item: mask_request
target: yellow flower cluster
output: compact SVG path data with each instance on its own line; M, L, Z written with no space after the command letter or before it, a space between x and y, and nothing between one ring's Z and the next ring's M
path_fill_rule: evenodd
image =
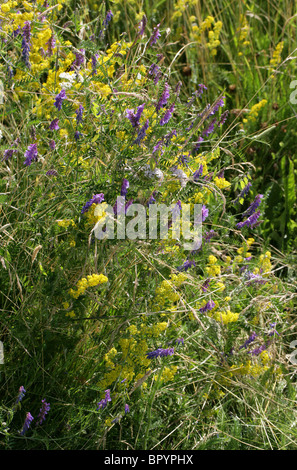
M239 44L245 46L246 46L250 45L250 41L247 40L248 34L249 36L249 31L250 31L246 16L242 14L240 16L240 25L237 29L237 33L239 33ZM243 52L239 52L239 56L241 56Z
M209 47L210 53L213 57L214 56L217 54L217 48L220 44L219 36L223 25L221 21L217 21L214 26L213 31L209 31L209 41L207 44L208 49Z
M256 121L256 119L258 116L260 110L267 104L267 100L266 99L262 99L260 102L252 106L247 116L247 118L243 119L243 123L249 122L248 121L248 120L252 121Z
M268 273L270 272L272 267L271 264L271 252L269 251L267 251L264 255L262 254L259 259L260 265L260 270L261 268L263 273Z
M281 62L281 55L284 45L283 41L282 43L281 41L276 47L273 53L272 58L270 61L270 64L271 68L274 68L278 66Z
M63 220L58 220L57 222L59 227L65 228L66 229L70 226L74 227L76 226L75 223L72 219L61 219Z
M218 261L216 257L212 255L210 255L208 259L209 259L209 263L206 267L205 269L209 276L211 277L215 277L220 275L221 273L221 269L220 265L217 264L217 260Z
M225 311L215 312L212 314L208 314L217 321L222 323L226 325L226 324L237 321L239 317L239 313L233 313L228 309Z
M220 178L216 176L214 179L214 184L220 189L229 189L231 187L231 183L230 183L223 177L224 178Z
M70 289L69 294L76 299L80 296L84 294L88 287L91 287L99 285L108 282L108 278L105 275L101 274L91 274L93 275L88 275L87 278L83 278L77 282L77 290L75 291L74 289Z
M241 364L240 366L236 366L236 365L231 366L231 371L232 369L231 375L242 375L240 376L246 375L250 375L253 377L259 376L259 375L264 373L268 369L271 364L271 359L268 352L264 349L259 355L260 360L259 363L253 364L251 360L247 361L247 363L245 364ZM279 374L278 370L275 371Z
M174 6L174 11L172 15L172 20L176 20L178 18L182 16L182 15L185 11L188 5L189 6L194 5L196 2L196 0L177 0L177 1Z
M174 380L175 375L178 369L178 367L176 366L173 366L169 367L165 367L161 375L160 380L161 381L166 383L167 382ZM158 376L156 374L154 377L154 378L156 381Z
M156 304L156 308L160 310L164 309L165 307L169 305L169 309L172 308L174 303L180 299L180 294L175 289L179 287L184 283L187 278L186 274L181 273L177 275L173 273L170 277L170 280L166 280L162 281L161 285L156 289L156 296L155 300Z
M192 24L193 40L201 43L202 39L202 35L204 31L208 30L208 39L207 46L209 50L211 55L214 56L217 54L217 48L220 44L219 36L223 25L221 21L216 22L212 16L208 16L201 24L199 28L196 24ZM213 24L213 30L211 28Z
M99 221L104 221L107 215L105 211L108 205L106 202L101 202L103 203L97 204L93 203L86 213L86 219L88 223L89 224L93 226Z

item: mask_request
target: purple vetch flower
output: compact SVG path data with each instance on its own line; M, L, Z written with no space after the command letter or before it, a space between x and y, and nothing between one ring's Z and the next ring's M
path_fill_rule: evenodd
M177 136L177 133L175 129L173 129L173 130L164 136L164 142L166 147L168 147L171 142L171 141L173 137L173 136Z
M125 196L124 197L128 194L127 193L129 186L129 181L126 179L124 179L122 183L121 192L121 196Z
M103 200L104 202L104 195L103 193L99 193L99 194L94 195L83 207L81 211L81 214L84 214L92 205L93 204L100 204Z
M50 148L53 150L55 150L56 144L54 140L51 140L49 143Z
M23 37L27 43L30 43L31 37L31 23L30 21L26 21L22 30L23 31L22 36L23 34Z
M240 229L245 226L246 226L253 228L257 223L257 226L260 222L258 220L260 216L260 211L257 211L249 217L244 221L236 224L236 227Z
M77 116L76 119L77 124L78 124L82 122L82 117L84 109L82 105L80 104L78 109L75 112Z
M200 312L204 313L209 310L212 310L215 306L215 302L211 300L209 300L204 306L199 309Z
M139 24L139 35L142 36L144 34L147 23L147 19L145 14L144 14Z
M129 207L130 207L133 202L133 199L130 199L125 205L125 212L126 214Z
M113 16L113 14L111 10L109 10L106 15L105 19L103 21L103 27L106 29Z
M198 85L198 90L192 93L192 97L188 100L187 105L187 107L189 107L194 103L195 99L200 97L203 93L204 90L207 90L207 87L205 85L201 84Z
M96 404L98 405L97 412L100 409L104 409L107 405L108 402L112 401L110 395L110 390L108 389L109 390L105 390L105 398L103 399L98 403Z
M22 385L19 389L18 395L16 401L15 405L16 404L17 404L22 400L25 395L26 391L24 387Z
M50 123L49 128L51 130L57 130L59 129L59 125L58 124L59 120L60 119L56 118Z
M177 270L181 272L183 271L187 271L191 266L196 266L196 264L194 260L186 260L181 266L177 267Z
M170 98L169 87L168 83L166 81L164 88L164 90L156 106L156 111L159 112L161 108L166 106L167 102L169 99Z
M153 148L152 155L157 152L160 151L161 151L161 155L163 155L164 151L162 148L163 140L161 140L163 139L159 140Z
M240 199L245 197L249 191L252 185L251 181L250 183L249 181L247 184L242 190L236 199L234 200L234 204L236 204Z
M37 145L38 144L30 144L24 155L26 158L24 163L26 166L30 166L32 162L33 161L37 161L38 156Z
M189 157L189 155L181 155L180 157L179 155L178 162L179 163L187 167L188 167Z
M179 96L182 84L182 83L180 80L177 84L175 89L174 92L177 97Z
M158 72L160 69L160 67L154 63L150 66L148 73L151 75L155 76Z
M91 57L92 69L92 75L98 74L97 73L97 68L96 70L97 64L97 57L98 56L94 55Z
M52 56L53 54L53 50L56 44L56 41L54 36L53 33L46 44L48 47L47 51L48 55L48 56Z
M204 237L205 242L209 242L212 238L218 236L218 233L216 232L212 229L208 232L207 231Z
M184 130L189 131L193 128L194 122L193 120L192 123L189 125L191 126L189 126Z
M172 114L174 110L175 104L173 103L163 116L160 121L160 125L163 126L165 124L167 124L172 116Z
M222 114L217 124L218 127L222 126L225 122L226 121L229 114L229 111L227 110L223 113Z
M14 76L14 72L11 65L9 64L7 64L7 69L8 75L10 79Z
M219 108L225 106L225 105L224 101L225 97L224 95L223 97L219 98L218 99L214 104L208 115L208 117L213 115L217 112Z
M209 289L210 283L210 279L208 279L210 278L206 279L204 283L202 284L201 288L203 292L207 292L208 287Z
M154 80L154 84L157 85L158 82L161 77L161 74L160 67L154 63L150 66L149 73L149 74L153 76Z
M20 435L22 435L23 436L30 427L31 424L34 419L30 412L27 412L25 421L23 427L22 431L20 431Z
M125 414L129 413L130 411L129 405L127 404L125 404Z
M210 123L208 127L207 128L203 130L202 135L204 135L209 136L214 130L215 126L217 122L217 120L215 117Z
M79 52L75 52L75 55L76 57L72 64L70 68L70 70L74 70L76 68L80 68L80 66L84 64L85 58L85 51L84 49L80 49Z
M183 346L184 344L184 338L178 338L176 341L176 342L179 346L180 342Z
M208 216L209 215L209 211L204 204L203 206L202 204L202 212L201 210L202 218L202 222L204 222Z
M157 350L150 352L146 354L147 358L149 359L157 357L164 357L175 354L174 353L174 348L169 348L165 349L161 348L158 348Z
M140 145L141 141L145 138L147 129L148 129L149 125L149 120L148 118L142 128L138 131L138 135L134 142L132 143L139 145Z
M248 354L252 354L253 356L261 354L262 352L268 348L269 344L269 341L268 343L262 345L257 348L256 348L253 350L248 352Z
M75 131L74 136L74 137L77 142L82 135L82 133L78 131Z
M203 175L203 164L200 164L199 169L195 171L193 175L193 179L195 182L199 180L198 179Z
M134 110L130 109L126 109L126 116L130 121L133 127L138 127L141 116L145 106L144 102L143 104L138 107L136 113L134 113Z
M65 89L62 89L61 91L55 98L54 106L60 111L62 107L62 104L63 100L67 98Z
M156 197L156 191L154 191L150 197L147 203L147 205L148 205L152 204L156 202L155 195Z
M154 29L152 35L150 39L149 44L150 45L156 44L157 40L161 37L161 34L159 30L160 22Z
M51 169L47 171L46 174L48 176L58 176L58 172L54 169Z
M42 423L45 419L46 413L47 415L50 410L50 404L45 401L47 400L43 399L42 402L42 407L41 405L39 416L38 414L36 425L41 425Z
M201 144L204 140L204 138L200 136L199 138L198 136L198 139L194 148L193 147L193 152L197 152L199 149Z
M262 194L258 194L255 199L254 201L249 207L242 215L242 217L244 217L251 216L256 210L259 206L263 197L263 195Z
M276 322L270 324L271 329L269 333L268 332L268 336L274 336L275 334L279 335L279 334L275 328L274 327L276 326Z
M13 156L13 154L17 152L17 151L18 150L10 148L12 149L6 149L4 152L4 156L1 161L6 161Z
M249 344L254 341L257 336L258 335L254 332L252 332L252 333L249 337L244 343L244 344L239 347L239 349L245 348L246 349Z

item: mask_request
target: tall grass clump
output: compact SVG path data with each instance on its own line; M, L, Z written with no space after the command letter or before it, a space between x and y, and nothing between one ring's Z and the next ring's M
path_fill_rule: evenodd
M255 166L237 157L238 140L225 88L209 91L212 84L201 80L187 93L165 51L175 50L168 31L142 14L130 35L120 35L111 41L115 11L103 8L89 21L81 21L71 2L53 0L28 3L14 0L1 5L1 74L5 98L1 110L1 249L1 338L4 349L4 364L0 365L1 383L0 430L4 449L168 449L289 449L296 448L294 363L288 360L295 330L296 280L287 281L279 274L290 268L280 251L270 246L261 231L268 199L254 183ZM138 204L139 212L147 216L155 204L172 205L172 217L166 223L168 236L149 239L149 227L141 225L130 205ZM198 204L202 206L202 244L187 250L184 225L177 238L175 217ZM107 232L110 206L117 227L125 215L134 237L108 238L95 236L99 227Z

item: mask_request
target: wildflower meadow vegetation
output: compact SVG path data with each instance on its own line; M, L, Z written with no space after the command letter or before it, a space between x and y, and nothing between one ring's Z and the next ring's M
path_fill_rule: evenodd
M0 5L0 415L1 450L230 450L297 449L296 369L297 365L296 286L296 131L297 95L296 38L297 13L295 1L279 0L204 2L200 0L121 1L67 0L7 0ZM190 244L187 236L196 225L194 208L199 207L199 243ZM167 235L150 237L152 213ZM165 220L153 210L160 206L172 208ZM189 218L181 226L178 221L188 209ZM109 236L109 221L113 221L114 236Z

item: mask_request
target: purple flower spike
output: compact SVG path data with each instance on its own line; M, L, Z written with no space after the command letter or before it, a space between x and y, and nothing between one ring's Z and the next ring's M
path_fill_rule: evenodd
M160 121L160 125L163 126L165 124L167 124L172 116L173 110L174 110L175 104L173 103L169 109L167 111Z
M56 118L50 123L49 129L50 127L50 130L57 130L59 129L59 125L58 124L59 120L60 119Z
M129 405L127 404L125 404L125 414L129 413L130 411Z
M30 166L32 162L33 161L37 161L38 156L37 145L35 144L31 144L30 146L29 144L27 151L25 152L25 156L26 158L24 163L26 166Z
M139 24L139 35L142 36L144 35L142 34L144 34L147 23L147 19L145 14L144 14Z
M42 402L42 407L40 408L40 412L37 419L39 420L36 423L36 425L41 425L42 423L45 419L46 413L47 415L50 410L50 404L45 401L47 400L43 399Z
M53 150L55 150L56 144L54 140L51 140L49 143L50 148Z
M150 45L156 44L157 41L161 36L159 29L160 23L154 28L153 33L150 39L149 44Z
M264 195L258 194L255 199L254 201L249 207L242 215L243 217L247 217L253 215L256 210L259 206Z
M94 203L97 204L101 203L104 199L104 195L103 193L99 193L92 197L83 207L81 211L81 214L84 214Z
M54 169L50 169L52 170L48 170L46 173L47 176L58 176L58 172Z
M133 143L139 145L140 145L141 141L145 138L146 132L149 126L149 119L147 119L147 120L143 126L138 132L138 136L137 137Z
M215 305L214 301L210 300L205 304L205 306L200 308L199 311L203 313L204 313L209 310L212 310L215 306Z
M16 404L17 404L22 400L25 395L26 391L24 387L22 385L19 389L18 395L16 400Z
M252 228L257 224L258 226L259 222L258 220L260 216L260 211L257 211L257 212L253 214L248 218L244 221L237 224L236 223L236 227L240 229L245 226L247 226Z
M183 264L183 265L178 267L177 270L181 272L182 271L186 271L192 266L196 266L196 264L194 260L186 260Z
M77 116L76 119L77 124L78 124L82 122L82 117L84 109L82 105L80 104L78 109L75 112Z
M147 358L149 359L154 358L159 356L162 357L175 354L174 353L174 348L162 349L164 348L160 348L156 350L151 352L147 353Z
M202 222L204 222L208 216L209 214L209 212L205 205L202 205Z
M145 104L141 104L137 109L136 113L134 113L134 110L128 109L126 109L126 116L130 121L133 127L138 127L141 116L144 109Z
M121 196L125 196L124 197L128 194L127 193L129 186L129 181L126 179L124 179L122 184L121 191Z
M25 421L23 427L22 431L19 434L23 436L30 427L31 424L34 419L30 412L27 412Z
M107 405L108 402L112 401L110 395L110 391L109 389L105 391L105 398L101 400L98 404L97 412L100 409L104 409Z
M62 89L60 93L55 97L55 101L54 106L60 111L62 107L62 104L63 100L67 98L65 89Z
M193 175L193 179L195 182L199 180L198 179L203 175L203 165L202 163L199 167L199 169L195 171Z
M159 112L161 108L166 106L167 102L169 99L170 98L169 87L168 83L165 83L165 85L163 93L161 96L161 97L156 106L156 111Z
M252 333L249 337L244 343L243 345L238 348L240 349L244 348L246 349L249 344L254 341L257 336L258 335L254 332L252 332Z

